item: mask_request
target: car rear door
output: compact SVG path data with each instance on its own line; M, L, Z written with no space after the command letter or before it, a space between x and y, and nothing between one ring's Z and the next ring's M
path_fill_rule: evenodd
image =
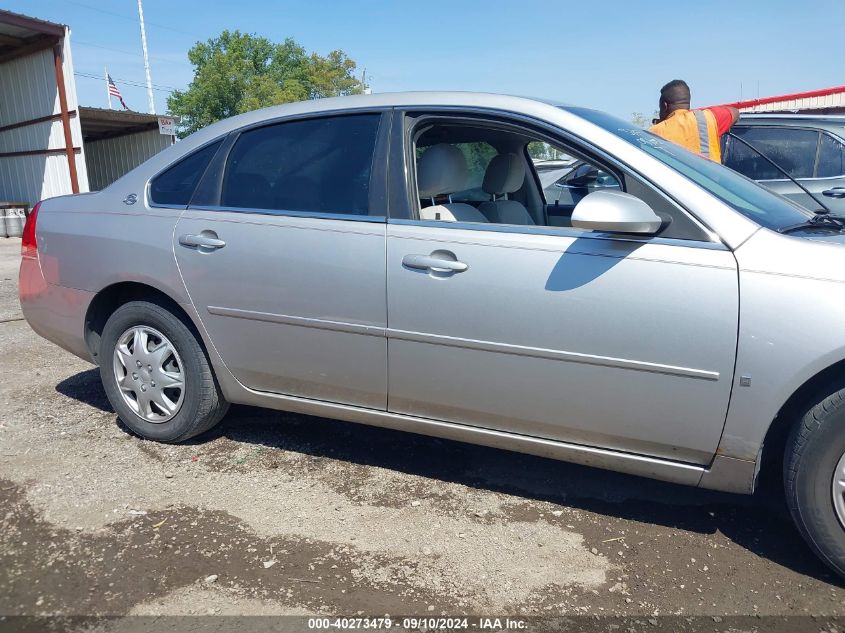
M390 412L699 464L709 463L720 440L732 384L738 321L738 281L734 255L721 243L704 239L632 238L563 228L423 221L415 219L413 182L407 183L401 167L391 182L391 216L387 229L387 266ZM392 167L417 154L415 147L392 152ZM393 195L393 184L413 192L405 198ZM406 171L413 179L413 164Z
M386 367L385 230L384 137L389 120L379 111L339 116L326 116L279 122L243 130L228 139L221 158L209 170L175 228L173 248L187 291L218 352L237 380L251 389L381 409L386 407Z

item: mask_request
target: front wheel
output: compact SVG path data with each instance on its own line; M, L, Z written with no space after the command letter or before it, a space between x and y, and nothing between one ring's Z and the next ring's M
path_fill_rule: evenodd
M195 335L187 325L164 306L151 301L132 301L118 308L107 321L101 339L101 379L110 402L126 426L144 438L165 442L179 442L207 431L220 421L228 407L217 384L206 356Z
M787 502L797 527L811 547L827 565L841 576L845 578L845 388L823 399L808 410L792 432L788 441L785 456L784 480Z

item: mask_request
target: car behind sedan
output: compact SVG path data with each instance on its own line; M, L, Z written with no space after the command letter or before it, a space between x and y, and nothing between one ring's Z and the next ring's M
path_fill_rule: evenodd
M810 209L828 207L832 215L845 217L845 116L807 115L765 115L743 114L730 133L724 137L723 164Z
M779 466L795 522L811 546L833 569L845 574L845 332L812 326L844 319L845 248L841 224L820 218L731 171L604 113L513 97L460 93L413 93L328 99L268 108L216 123L157 155L101 192L46 200L37 206L24 231L20 292L25 317L39 334L97 365L110 402L129 430L149 439L178 443L214 427L232 402L325 416L515 450L696 486L750 494L763 461ZM548 198L527 147L548 146L540 155L568 155L579 161L568 183L578 195L566 204Z

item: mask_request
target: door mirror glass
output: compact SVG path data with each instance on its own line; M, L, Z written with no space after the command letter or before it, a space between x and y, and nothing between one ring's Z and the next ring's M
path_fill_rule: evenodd
M638 198L620 191L604 189L595 191L587 195L576 205L571 218L572 227L595 231L654 235L661 227L662 221L647 204Z

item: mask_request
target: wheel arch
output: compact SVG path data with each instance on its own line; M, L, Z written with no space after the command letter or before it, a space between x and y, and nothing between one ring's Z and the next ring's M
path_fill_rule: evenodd
M812 376L796 389L783 404L765 434L762 447L760 471L760 485L765 486L773 485L780 486L782 481L784 452L788 435L793 426L798 423L804 411L831 393L845 387L845 359L841 359Z
M94 363L99 365L99 348L103 329L110 316L121 306L131 301L141 300L153 302L169 310L189 327L195 335L204 352L208 355L204 340L190 315L179 303L162 290L145 283L134 281L123 281L106 286L95 295L87 309L84 322L85 326L84 338L87 347Z

